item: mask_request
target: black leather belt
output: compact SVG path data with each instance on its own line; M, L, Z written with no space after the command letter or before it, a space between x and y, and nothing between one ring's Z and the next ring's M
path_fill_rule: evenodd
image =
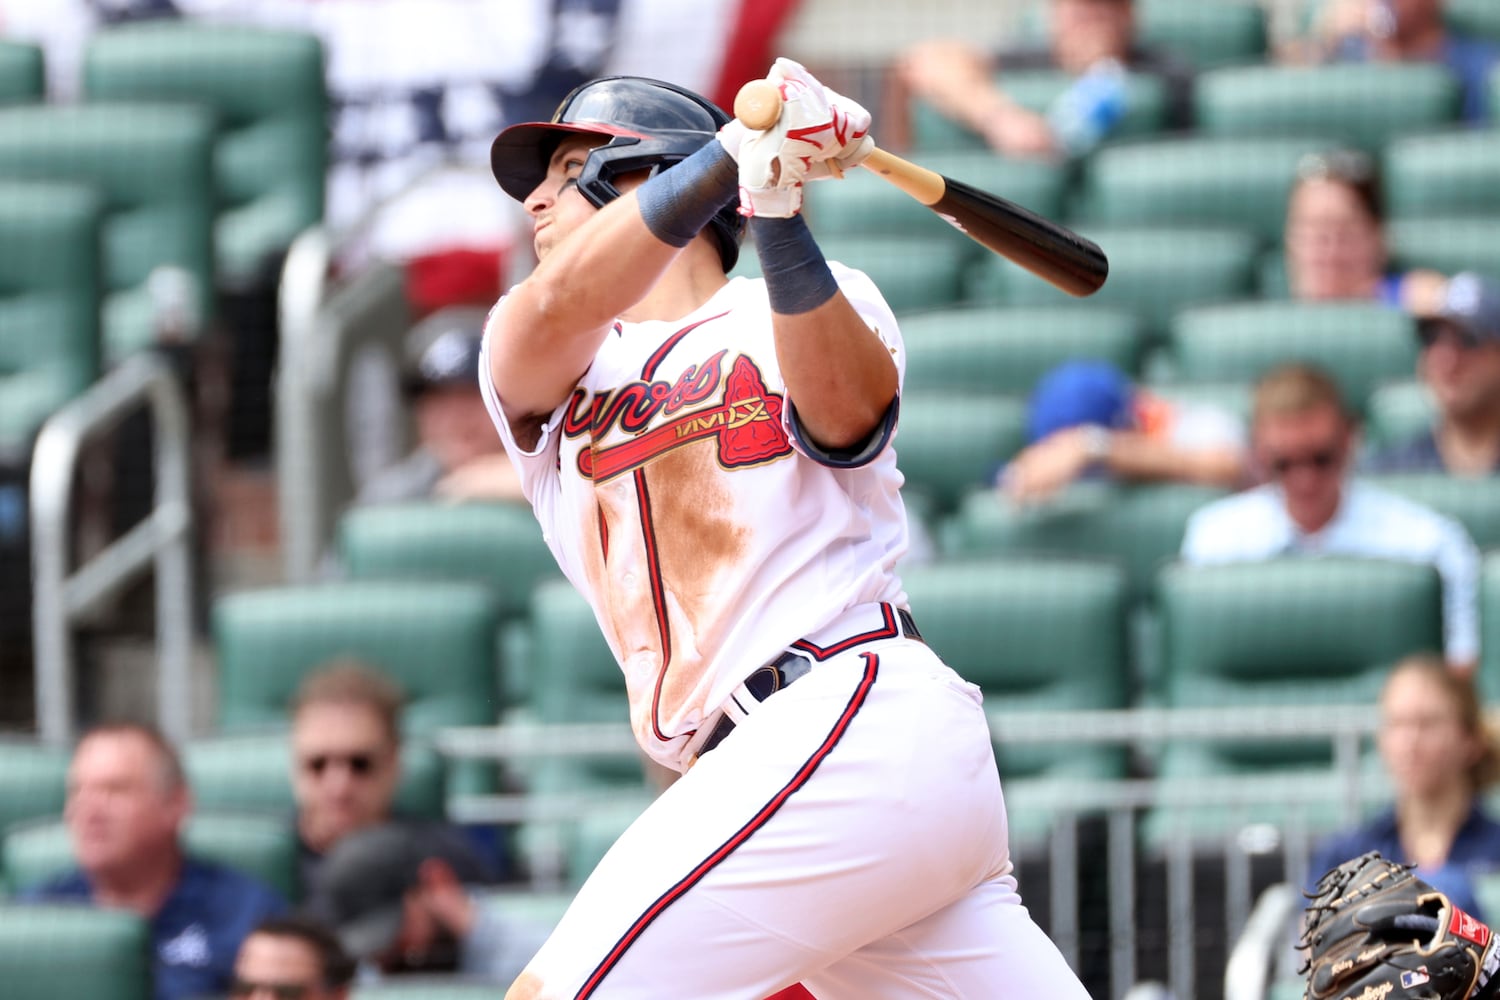
M814 659L789 649L770 663L755 670L730 697L742 716L774 694L809 673L814 665ZM707 738L697 751L696 756L700 757L716 747L736 726L736 720L727 711L722 713ZM895 610L901 634L905 638L924 641L909 610L899 608Z

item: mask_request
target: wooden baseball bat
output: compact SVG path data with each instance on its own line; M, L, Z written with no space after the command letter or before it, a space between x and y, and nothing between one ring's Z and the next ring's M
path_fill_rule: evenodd
M930 209L979 244L1021 266L1076 298L1090 295L1103 286L1108 274L1108 260L1097 244L1021 206L912 163L877 147L861 164ZM748 128L759 130L771 127L780 116L781 100L777 86L768 80L753 80L741 87L734 103L735 116Z

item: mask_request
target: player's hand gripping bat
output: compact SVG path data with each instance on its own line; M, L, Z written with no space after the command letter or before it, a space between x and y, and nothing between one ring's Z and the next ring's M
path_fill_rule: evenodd
M1037 275L1070 295L1081 297L1097 292L1108 276L1108 259L1097 245L1064 227L1003 198L979 190L876 148L860 164L931 209L976 242ZM754 80L741 87L734 103L734 114L745 127L759 131L774 125L781 113L781 96L776 84L766 80Z

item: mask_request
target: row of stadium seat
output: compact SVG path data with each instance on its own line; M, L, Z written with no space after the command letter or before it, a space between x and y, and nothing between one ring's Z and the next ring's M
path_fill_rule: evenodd
M165 336L190 337L216 316L219 295L258 286L297 232L322 219L328 117L321 48L314 37L294 33L167 23L122 27L91 35L83 59L83 101L77 105L21 104L0 108L0 244L13 250L0 256L0 330L1 448L23 448L39 420L117 360ZM0 80L35 80L40 66L23 45L9 45L0 53Z

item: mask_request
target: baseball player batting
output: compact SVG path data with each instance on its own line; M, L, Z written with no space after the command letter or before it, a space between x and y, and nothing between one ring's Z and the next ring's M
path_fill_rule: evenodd
M895 570L908 536L894 447L904 352L892 311L866 275L825 260L800 214L803 184L855 166L871 147L869 113L787 60L771 70L785 103L774 127L753 132L698 95L655 80L619 76L588 82L566 97L550 122L510 126L492 144L495 177L533 218L538 267L496 305L487 323L482 382L487 405L562 570L589 601L626 678L634 734L648 755L682 774L620 838L582 887L555 931L507 994L510 999L758 1000L800 981L816 998L1086 998L1080 983L1020 902L1008 850L1006 814L979 691L941 662L920 636ZM747 218L764 278L728 280Z

